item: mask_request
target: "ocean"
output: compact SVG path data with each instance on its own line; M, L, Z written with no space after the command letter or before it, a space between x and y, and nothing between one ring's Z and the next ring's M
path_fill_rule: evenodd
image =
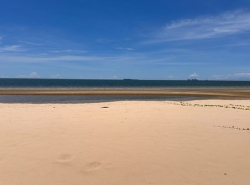
M0 89L51 89L117 89L157 89L186 88L190 89L195 88L228 89L235 89L239 88L250 89L250 81L203 81L173 80L133 80L129 79L121 80L94 80L88 79L84 80L72 79L22 79L0 78ZM182 101L194 99L201 99L201 97L182 97L151 95L114 95L110 96L102 95L36 95L0 95L0 103L68 103L85 103L100 102L123 101L132 101L136 100L151 101L163 101L167 100L176 101Z
M76 79L28 79L0 78L0 88L59 88L64 88L68 89L75 88L130 88L250 88L250 81L203 81L199 80L195 81L189 80L134 80L130 79L120 80L108 80Z

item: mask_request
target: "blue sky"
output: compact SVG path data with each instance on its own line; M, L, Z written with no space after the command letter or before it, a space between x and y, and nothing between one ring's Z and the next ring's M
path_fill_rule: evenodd
M0 77L37 78L68 78L91 79L121 79L126 78L175 80L193 78L215 80L250 80L250 0L212 0L208 1L192 0L128 0L124 1L114 0L45 0L41 1L33 0L0 0Z

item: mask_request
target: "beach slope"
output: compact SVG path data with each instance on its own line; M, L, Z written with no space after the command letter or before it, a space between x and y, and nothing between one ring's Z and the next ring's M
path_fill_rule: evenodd
M0 104L0 184L7 185L25 185L29 184L44 185L80 185L84 184L93 185L145 185L150 184L158 185L201 184L205 185L238 184L244 185L250 184L250 162L249 158L250 150L250 132L249 111L250 100L196 100L183 102L165 101L128 101L82 104Z

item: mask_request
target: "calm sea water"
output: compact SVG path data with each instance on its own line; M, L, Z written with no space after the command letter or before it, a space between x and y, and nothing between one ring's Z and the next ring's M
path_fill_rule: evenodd
M177 80L87 80L65 79L6 79L2 78L0 81L0 88L250 88L250 81L199 81Z
M235 88L250 88L250 81L196 81L180 80L176 81L172 80L86 80L52 79L0 79L0 89L7 89L18 88L30 89L43 88L54 89L59 88L68 89L101 88L137 88L143 88L148 89L152 88L156 89L169 88ZM67 103L80 103L103 102L137 100L149 101L153 100L162 101L160 100L182 101L194 99L199 99L194 97L174 97L168 96L140 95L114 95L110 96L100 95L73 95L69 96L65 95L0 95L0 103Z

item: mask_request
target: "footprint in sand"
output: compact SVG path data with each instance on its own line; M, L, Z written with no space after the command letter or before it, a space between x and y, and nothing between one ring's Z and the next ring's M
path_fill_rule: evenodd
M113 169L114 168L113 164L109 163L104 167L107 169Z
M62 153L64 154L60 154L58 158L58 161L61 162L67 162L71 161L73 157L69 154L67 153Z
M8 146L12 148L18 147L20 145L16 143L10 143Z
M86 173L95 171L101 168L101 163L99 162L92 162L85 164L79 172L83 174L87 174Z
M85 171L91 171L99 169L101 167L101 163L99 162L92 162L85 165Z

